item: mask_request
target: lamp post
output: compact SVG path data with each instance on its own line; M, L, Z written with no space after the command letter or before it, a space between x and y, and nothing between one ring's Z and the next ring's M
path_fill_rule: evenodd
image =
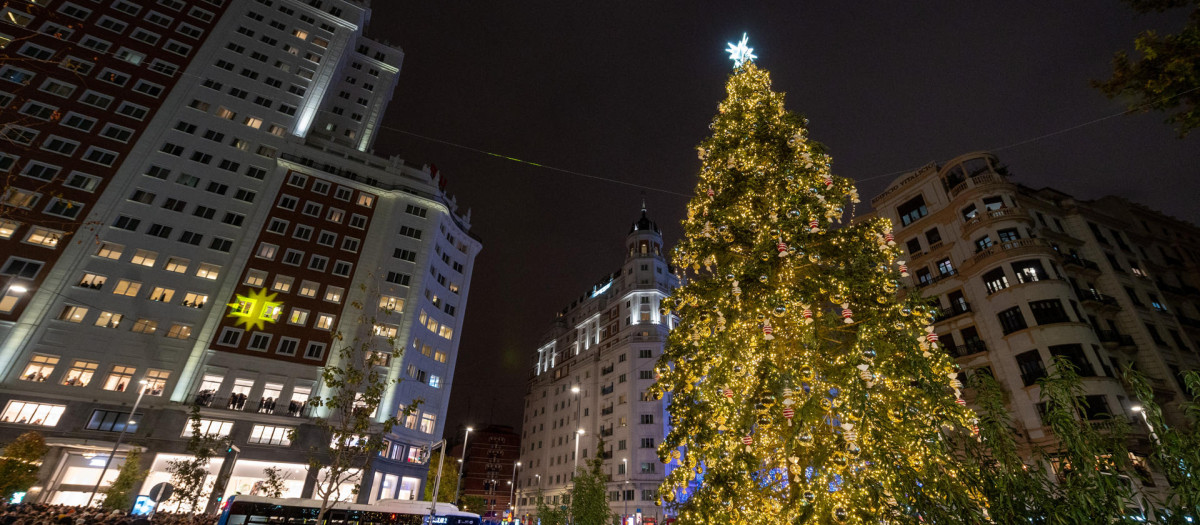
M1148 430L1151 437L1157 445L1160 442L1153 427L1148 420L1148 416L1146 412L1142 406L1138 405L1131 406L1132 411L1140 414Z
M465 433L462 454L460 461L458 476L458 480L456 484L454 505L458 505L460 500L459 497L459 491L462 483L463 473L465 466L465 454L466 454L469 435L473 430L473 428L468 426Z
M622 491L622 499L624 502L624 507L622 519L623 521L622 525L627 525L628 519L628 495L624 489ZM625 477L625 485L628 486L629 482L630 472L628 468L628 462L626 457L622 459L626 476Z
M512 481L509 482L510 486L510 493L509 502L510 506L513 510L512 517L516 516L516 503L513 497L516 484L516 477L517 469L521 464L519 461L514 463L513 474Z
M577 411L576 418L577 429L575 443L575 449L572 479L578 469L579 449L579 438L584 432L580 419L580 395L581 389L578 384L571 387L571 392L574 394Z
M139 392L130 414L129 419L123 427L118 437L111 450L96 484L85 506L90 506L95 496L98 492L104 476L109 468L118 449L123 440L125 434L130 426L135 424L134 417L146 390L147 381L143 379L139 381Z

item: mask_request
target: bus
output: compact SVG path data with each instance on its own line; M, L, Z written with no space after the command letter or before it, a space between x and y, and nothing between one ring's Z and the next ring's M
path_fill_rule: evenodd
M453 504L437 502L431 524L430 517L431 501L385 499L372 504L357 504L341 502L331 503L322 525L481 525L480 515L461 511ZM257 496L234 495L229 497L217 525L315 525L322 501L313 499L287 498L280 499Z

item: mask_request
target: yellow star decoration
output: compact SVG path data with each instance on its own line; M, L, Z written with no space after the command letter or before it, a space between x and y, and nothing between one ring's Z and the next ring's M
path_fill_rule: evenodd
M259 329L263 328L265 322L276 323L282 310L282 302L273 301L278 296L275 292L268 294L264 288L252 291L247 295L236 294L236 301L228 304L231 309L227 316L236 318L235 325L244 325L247 330Z

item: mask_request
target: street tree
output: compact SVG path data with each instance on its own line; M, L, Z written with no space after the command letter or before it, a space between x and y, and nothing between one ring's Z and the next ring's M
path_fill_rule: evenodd
M930 311L917 297L897 297L897 279L908 274L887 219L845 221L859 200L852 181L831 175L831 158L824 146L809 139L806 119L785 110L783 94L773 91L768 72L756 66L744 39L734 50L735 68L711 126L714 134L698 147L702 166L674 260L685 284L672 296L672 310L680 320L658 365L655 393L669 396L671 429L658 450L662 462L675 464L659 491L676 511L680 524L847 523L985 523L985 504L977 482L954 453L955 439L971 434L973 415L961 402L955 362L938 346Z
M202 423L198 406L192 405L189 417L190 434L186 449L190 456L182 459L168 461L166 470L170 475L170 483L175 487L170 499L178 504L180 509L186 505L189 512L196 512L202 498L208 495L212 489L212 484L209 480L211 462L217 455L219 450L228 444L228 439L207 432Z
M105 493L105 497L100 505L106 510L128 511L133 507L134 487L144 479L150 470L141 468L141 460L142 454L140 448L133 448L126 455L123 463L119 470L118 474Z
M588 461L586 466L579 469L572 481L572 487L570 493L570 511L572 523L579 525L608 525L613 522L614 514L610 511L607 492L608 476L602 471L604 459L600 454L596 454ZM604 450L604 445L602 440L597 446L597 450Z
M1174 127L1181 138L1200 125L1200 0L1125 0L1137 13L1144 13L1189 10L1183 26L1177 33L1162 33L1152 30L1143 31L1134 41L1135 58L1125 51L1116 52L1112 61L1113 76L1103 81L1094 81L1093 85L1112 98L1120 97L1128 101L1130 111L1160 111L1167 114L1166 122Z
M15 440L4 447L0 461L0 501L8 501L15 493L28 491L37 481L37 475L42 459L49 450L42 435L34 431L20 434Z
M362 473L368 472L372 462L384 448L384 436L402 419L414 411L420 401L412 402L394 414L381 405L390 388L399 383L399 369L402 352L394 332L390 332L380 323L394 311L391 303L365 284L358 284L355 296L348 303L348 323L344 323L330 336L331 358L320 374L320 394L311 400L311 405L319 414L313 420L317 428L318 440L309 455L309 471L319 474L315 492L316 498L322 500L317 522L323 518L331 503L356 495L364 481Z
M1153 449L1150 459L1153 470L1163 473L1168 482L1168 491L1165 497L1151 502L1156 514L1174 516L1172 523L1186 523L1184 516L1200 516L1200 430L1197 426L1200 422L1200 372L1190 371L1184 373L1183 381L1189 396L1180 406L1185 418L1177 424L1168 424L1148 379L1127 364L1123 375L1140 406L1138 417L1142 418L1149 431Z
M448 503L455 503L455 481L458 477L458 465L457 461L442 461L440 483L439 485L437 478L437 458L429 457L429 468L427 474L427 481L424 492L424 499L428 501L432 500L434 492L433 491L435 484L438 485L437 492L437 501Z
M282 475L282 469L275 466L264 468L264 479L259 488L260 495L270 498L281 498L285 490L284 479Z

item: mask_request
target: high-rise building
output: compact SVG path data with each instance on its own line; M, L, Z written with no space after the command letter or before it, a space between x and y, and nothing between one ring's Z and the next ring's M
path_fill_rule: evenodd
M467 432L465 427L458 432L458 438L466 438L465 451L462 443L450 450L455 461L461 461L465 456L465 462L462 466L461 497L462 502L469 502L468 495L482 501L482 507L465 506L465 510L479 514L486 520L501 521L510 509L515 495L514 483L519 472L520 437L511 426L491 425ZM454 480L443 480L443 483L454 482Z
M229 437L241 449L226 493L254 493L266 467L282 467L288 496L310 495L321 474L305 470L307 456L325 449L309 418L322 415L307 400L321 394L320 367L333 363L337 337L400 341L403 358L379 361L389 378L404 380L387 391L379 420L422 398L416 412L385 436L389 447L366 475L359 499L416 498L427 468L419 450L441 436L473 264L481 244L435 170L369 154L404 57L399 49L364 37L370 14L367 2L344 0L29 0L0 7L0 105L5 113L0 160L6 183L0 218L0 443L32 429L44 433L50 446L35 501L74 504L87 501L119 433L128 426L127 446L143 447L148 484L168 480L167 462L185 456L189 409L199 405L204 432ZM360 327L361 316L374 319L374 326Z
M610 508L615 514L629 516L639 514L660 520L665 517L664 508L656 504L657 489L666 473L657 456L657 447L665 435L667 424L663 403L646 393L655 380L655 366L675 320L661 313L662 303L679 284L664 252L662 233L643 208L641 217L634 222L625 240L625 261L618 270L600 279L593 287L561 311L534 356L525 401L517 491L518 516L536 514L539 490L548 506L568 505L574 473L598 453L604 458L603 471L608 475Z
M1149 377L1156 397L1171 419L1182 417L1178 405L1185 397L1180 371L1200 369L1197 343L1200 339L1200 249L1200 228L1114 196L1085 202L1052 188L1035 189L1012 182L1008 168L989 153L971 153L903 175L872 201L876 213L893 221L896 240L907 252L908 288L936 302L935 327L941 342L968 375L985 368L1003 385L1021 443L1043 445L1054 439L1043 416L1037 380L1045 376L1054 357L1068 358L1083 378L1087 408L1085 417L1101 427L1108 417L1134 418L1132 430L1140 435L1134 462L1144 467L1148 439L1134 400L1119 378L1127 363Z

